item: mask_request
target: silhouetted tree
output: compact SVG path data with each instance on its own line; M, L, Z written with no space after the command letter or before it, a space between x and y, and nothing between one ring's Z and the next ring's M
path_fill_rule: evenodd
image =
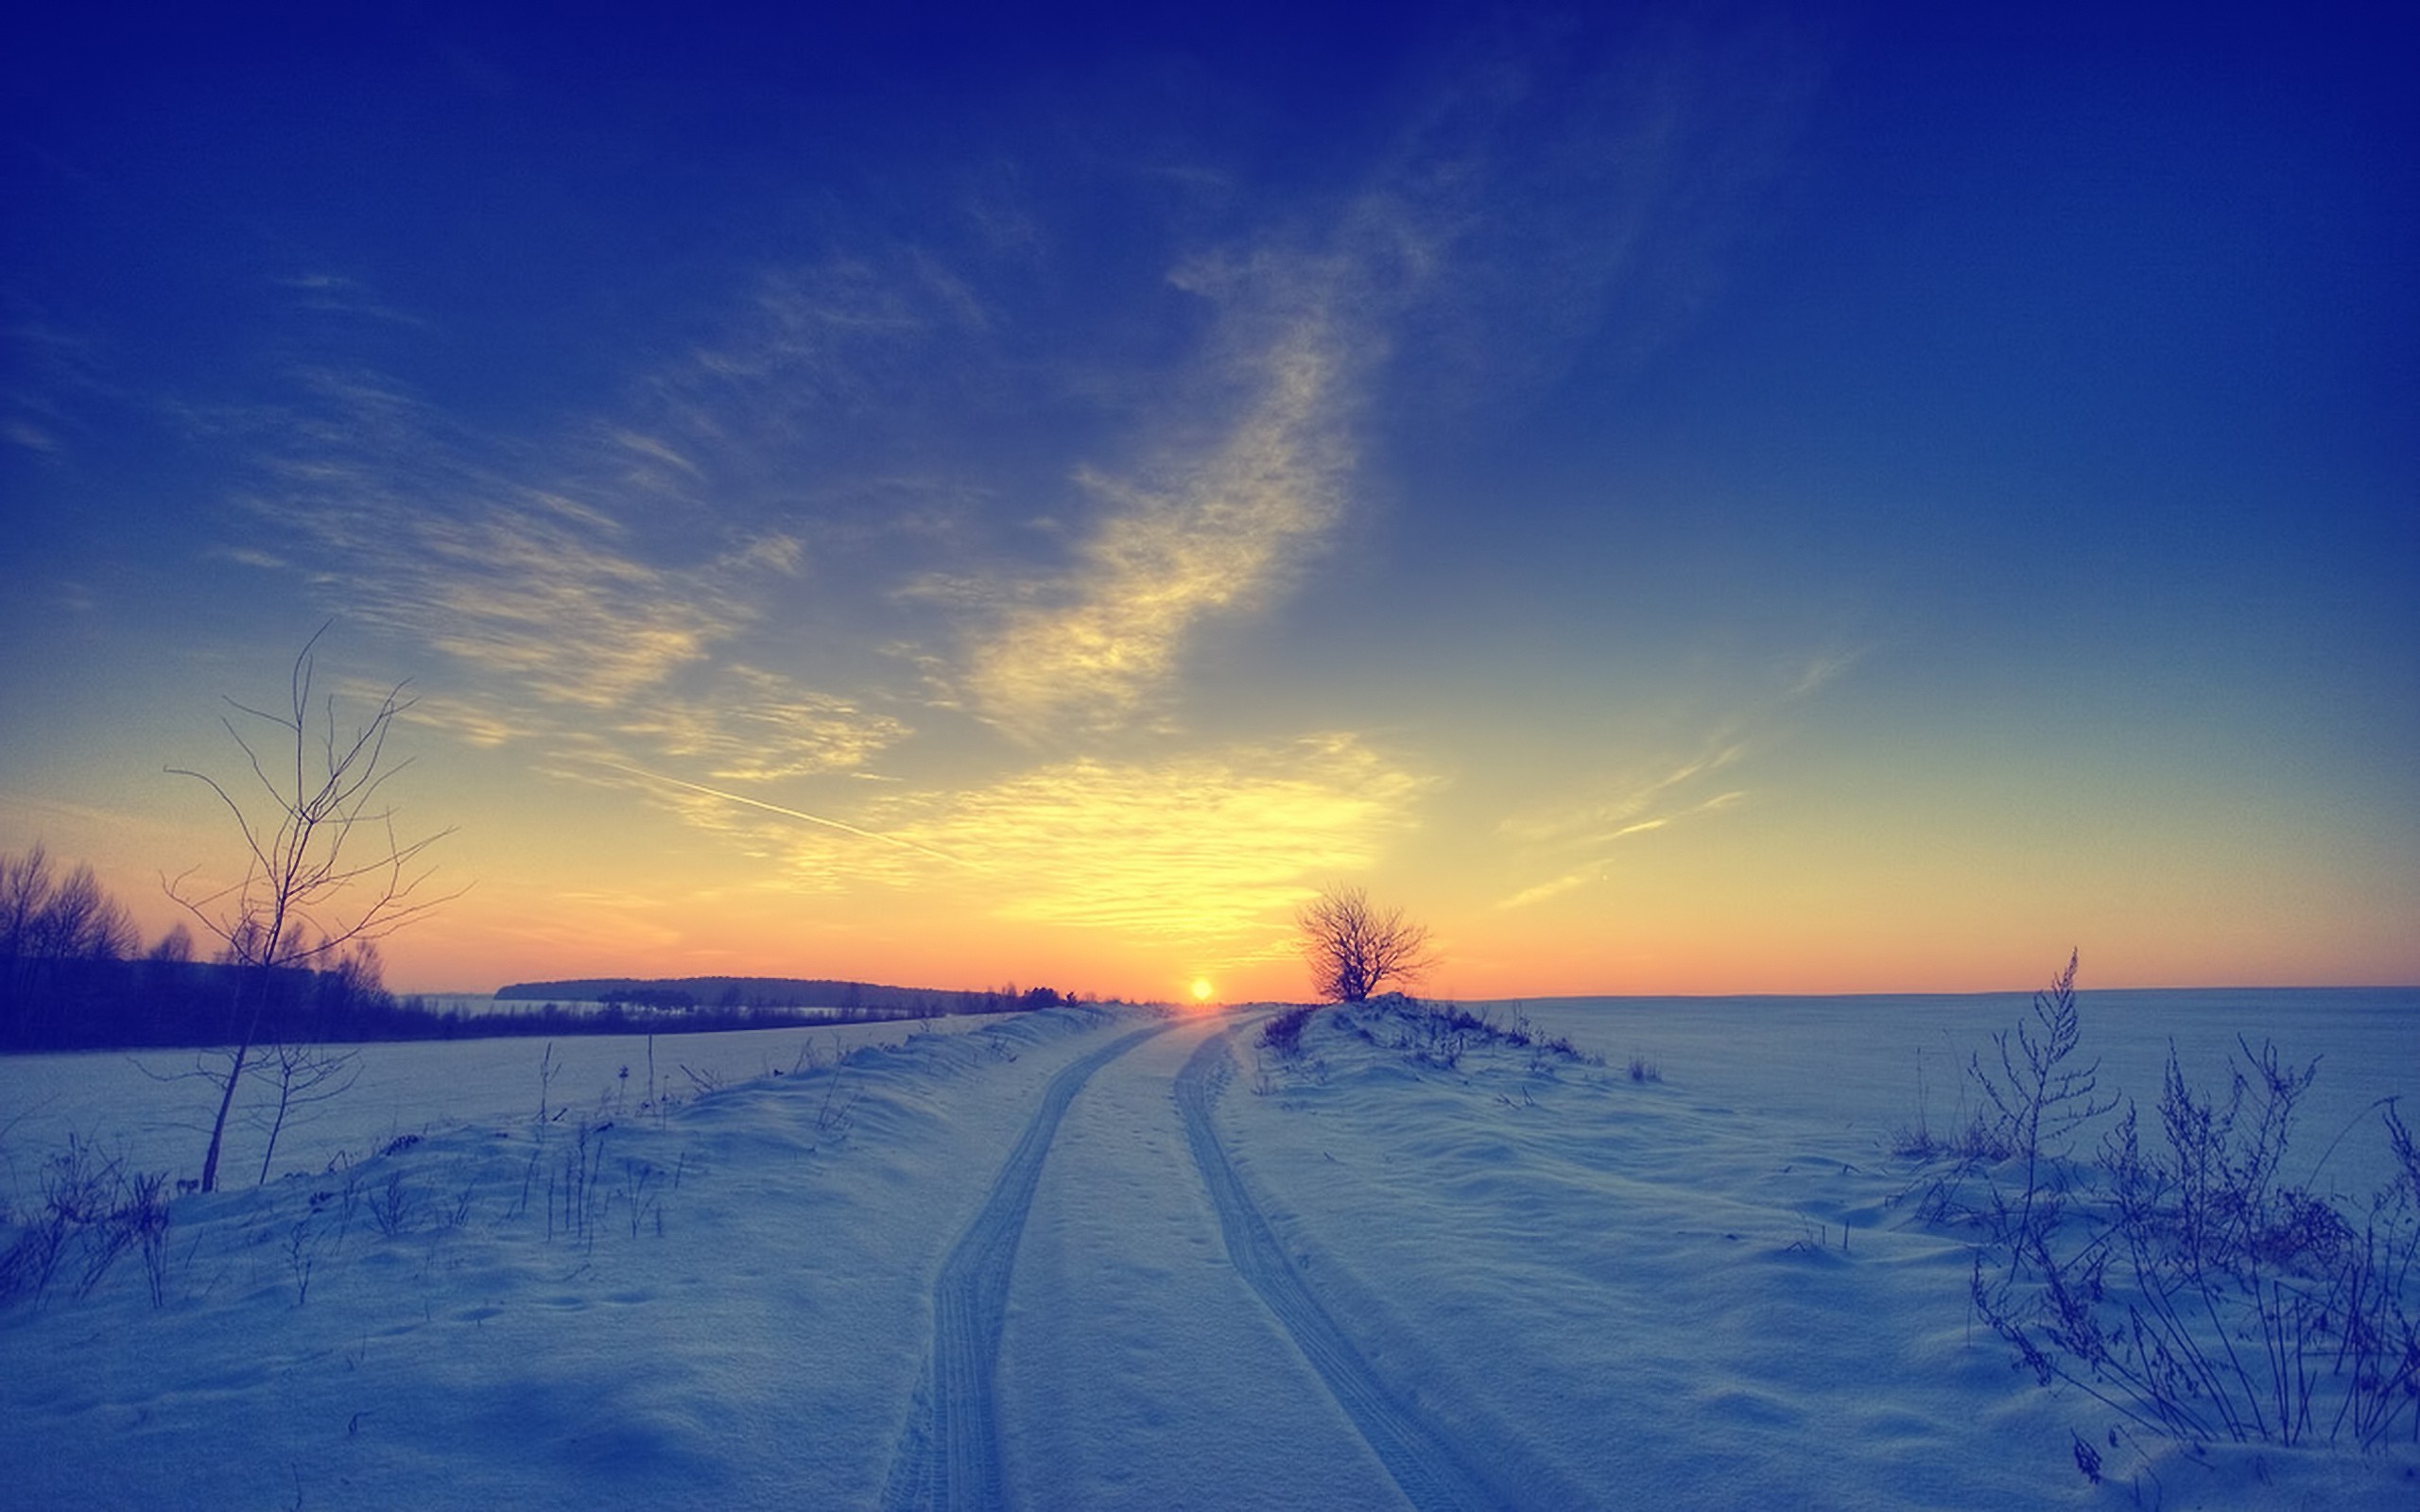
M197 868L163 884L169 895L224 945L228 958L238 967L229 1045L222 1063L206 1073L220 1091L199 1185L215 1191L228 1114L282 976L335 963L351 945L383 937L447 900L419 896L432 871L420 864L424 852L451 831L408 841L399 838L381 790L408 762L389 760L387 742L396 716L411 706L396 683L350 739L338 738L333 697L316 721L312 699L315 647L326 626L307 641L290 671L288 708L276 713L228 700L236 713L269 729L254 744L230 716L220 722L247 761L252 782L233 789L202 772L170 768L207 786L230 816L243 844L242 880L212 888L193 882Z
M0 855L0 1024L11 1042L29 1041L36 1010L32 1001L32 979L35 970L36 945L43 932L40 921L52 891L50 862L45 848L38 843L21 855Z
M124 986L117 965L140 949L140 936L125 908L106 892L88 864L79 864L63 878L55 878L46 850L38 844L20 856L0 856L0 1042L37 1045L90 1032L73 1019L78 1012L89 1017L104 1009Z
M1374 909L1361 888L1331 887L1297 911L1296 923L1317 997L1328 1002L1359 1002L1387 987L1402 988L1414 984L1432 963L1427 954L1428 934L1426 927L1406 920L1400 908Z

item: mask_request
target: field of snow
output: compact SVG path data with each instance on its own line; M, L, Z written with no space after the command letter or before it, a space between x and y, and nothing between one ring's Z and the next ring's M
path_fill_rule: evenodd
M857 1022L694 1035L530 1037L336 1047L355 1055L358 1075L342 1095L295 1110L278 1135L270 1177L316 1175L338 1160L366 1157L405 1135L422 1136L541 1108L591 1119L626 1118L657 1097L678 1104L706 1089L831 1062L864 1045L902 1042L915 1034L958 1032L992 1022L982 1016ZM22 1201L39 1182L41 1156L75 1137L96 1142L138 1167L198 1175L218 1093L215 1085L191 1074L214 1058L188 1051L147 1050L0 1057L0 1201ZM249 1075L228 1124L225 1185L251 1184L260 1177L274 1091Z
M1891 1137L1924 1106L1937 1125L1956 1119L1965 1057L2024 1013L2015 997L1563 1001L1486 1006L1494 1022L1568 1040L1602 1063L1496 1040L1440 1043L1425 1022L1377 1008L1319 1014L1288 1059L1254 1047L1270 1007L1197 1014L1073 1007L921 1032L889 1023L845 1059L801 1064L796 1031L656 1041L659 1081L674 1057L735 1084L648 1108L618 1074L629 1048L572 1040L542 1124L536 1043L376 1048L385 1089L358 1109L332 1104L284 1179L177 1201L154 1265L128 1252L82 1296L83 1266L62 1265L43 1297L0 1303L0 1486L23 1506L765 1507L2407 1506L2420 1504L2420 1454L2110 1439L2105 1408L2038 1387L1968 1305L1968 1238L1924 1222ZM2410 1091L2420 1052L2420 991L2084 994L2084 1046L2110 1085L2150 1102L2171 1038L2188 1075L2218 1079L2238 1032L2323 1062L2294 1143L2295 1179L2360 1194L2387 1171L2375 1100ZM196 1138L154 1106L161 1085L73 1057L0 1063L0 1126L19 1179L39 1188L48 1127L194 1164ZM2075 1437L2103 1446L2101 1485L2078 1472Z

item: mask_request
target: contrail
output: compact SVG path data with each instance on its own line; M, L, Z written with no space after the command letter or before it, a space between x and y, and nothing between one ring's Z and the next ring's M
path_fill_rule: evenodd
M734 803L745 805L871 840L879 841L972 869L984 869L976 864L899 836L863 829L838 820L613 762L599 760L598 765L648 780L683 788Z

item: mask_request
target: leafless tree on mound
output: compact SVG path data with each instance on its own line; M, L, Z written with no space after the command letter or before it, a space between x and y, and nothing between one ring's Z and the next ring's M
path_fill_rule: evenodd
M326 625L307 642L292 666L287 712L274 713L228 700L234 712L266 728L250 739L232 716L221 721L246 760L251 780L231 786L199 771L168 768L208 786L233 820L244 843L245 869L241 881L211 888L194 881L199 867L162 883L167 894L224 945L225 958L237 968L230 1049L203 1074L220 1091L200 1181L201 1191L216 1191L225 1130L241 1079L252 1057L283 973L328 969L354 948L382 938L457 895L422 896L433 869L422 865L423 854L451 830L406 841L397 835L394 809L381 796L388 782L410 763L389 760L387 744L394 719L411 706L403 682L391 688L350 739L339 739L332 696L315 722L312 701L315 647Z
M1333 1002L1360 1002L1386 988L1401 988L1415 984L1433 963L1428 954L1429 935L1426 926L1406 920L1400 908L1374 909L1362 888L1331 887L1297 910L1296 922L1317 998Z

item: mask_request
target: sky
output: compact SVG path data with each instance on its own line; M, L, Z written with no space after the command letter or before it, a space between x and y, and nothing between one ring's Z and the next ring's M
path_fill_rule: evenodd
M1438 994L1948 991L2039 987L2077 950L2086 986L2420 983L2420 114L2382 14L2320 6L2182 27L2054 7L1980 17L1927 6L1402 7L1388 17L1302 5L715 18L683 8L347 7L226 19L113 7L20 21L0 116L0 849L90 862L152 937L177 918L162 876L233 877L237 837L192 770L235 776L229 702L274 702L315 630L317 689L347 730L407 681L389 794L455 899L384 943L389 986L430 992L577 975L785 974L1239 1000L1305 992L1290 920L1322 887L1357 886L1430 928Z

